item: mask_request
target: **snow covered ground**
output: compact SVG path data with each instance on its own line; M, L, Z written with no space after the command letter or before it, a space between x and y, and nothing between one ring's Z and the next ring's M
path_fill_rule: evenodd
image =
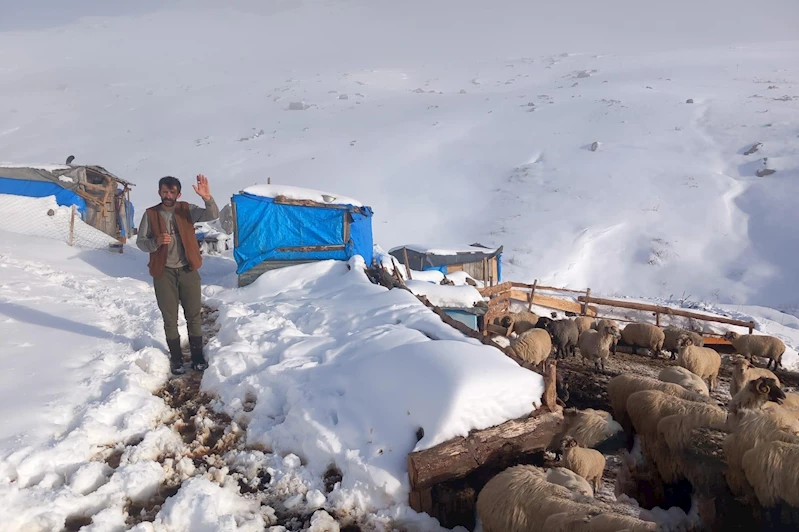
M799 4L792 0L645 3L631 0L568 3L389 0L230 1L109 3L0 0L0 160L60 162L73 153L77 162L100 164L133 183L137 217L154 202L157 178L170 173L184 179L186 200L199 202L188 185L197 172L207 174L220 207L232 193L265 181L358 197L375 210L375 239L384 249L416 242L443 249L465 242L504 247L504 277L664 302L671 301L757 322L760 331L779 336L790 346L785 365L799 369L799 288L795 198L799 190L799 45L795 33ZM347 514L365 526L436 530L435 523L408 510L404 457L408 451L523 413L541 393L535 378L445 327L407 294L380 290L347 265L326 263L271 275L245 289L236 289L230 257L207 257L203 269L206 303L215 309L219 331L207 348L212 362L201 386L219 397L206 407L242 430L248 447L225 456L226 465L195 467L189 457L195 451L171 430L179 415L156 393L169 377L163 335L143 255L129 245L123 254L66 245L53 234L66 214L43 200L28 209L0 201L0 332L3 338L0 404L0 520L8 530L49 530L91 522L84 531L125 530L126 513L177 485L151 524L138 524L137 532L184 530L262 530L281 512ZM259 499L238 488L267 478L268 494ZM329 493L322 477L333 463L344 476ZM330 518L315 514L318 531ZM36 216L21 228L19 217Z

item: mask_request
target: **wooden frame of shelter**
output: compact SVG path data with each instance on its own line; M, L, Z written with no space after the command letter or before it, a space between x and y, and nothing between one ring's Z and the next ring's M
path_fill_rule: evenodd
M488 248L479 244L472 244L469 249L465 249L444 253L438 252L434 249L426 249L413 246L403 246L391 249L388 253L396 258L409 270L423 271L433 269L445 270L445 275L454 272L463 271L476 280L481 281L487 286L495 286L501 279L501 255L503 251L503 245L496 249Z

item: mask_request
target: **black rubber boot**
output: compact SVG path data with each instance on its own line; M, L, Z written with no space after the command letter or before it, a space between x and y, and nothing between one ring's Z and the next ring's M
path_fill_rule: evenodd
M172 375L180 375L185 373L185 369L183 365L182 353L180 343L180 337L175 339L167 339L167 344L170 354L170 364Z
M195 370L204 371L208 366L203 354L203 336L189 336L189 340L191 353L191 367Z

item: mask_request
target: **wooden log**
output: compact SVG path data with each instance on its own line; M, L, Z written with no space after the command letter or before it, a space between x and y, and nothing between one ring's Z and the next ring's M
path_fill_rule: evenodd
M426 488L430 488L436 484L465 477L476 469L484 466L501 468L505 464L512 465L518 456L545 450L560 430L562 421L562 414L550 412L547 407L542 407L528 417L508 421L499 425L481 430L471 431L467 437L458 437L425 450L408 453L408 469L411 489L418 492ZM411 506L422 503L411 496L410 501Z
M733 325L744 327L754 327L754 322L738 320L717 316L701 314L669 307L639 303L591 297L592 296L578 296L578 301L600 305L652 312L684 317Z

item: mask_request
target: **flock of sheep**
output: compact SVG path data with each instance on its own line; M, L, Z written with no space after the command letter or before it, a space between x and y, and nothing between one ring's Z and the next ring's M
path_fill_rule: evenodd
M604 371L604 361L612 354L619 339L632 346L648 348L655 357L668 349L678 365L664 368L657 378L622 373L608 381L607 390L613 414L599 410L565 409L562 429L551 445L562 467L547 470L529 465L514 465L493 477L478 494L477 510L484 532L627 531L663 530L659 524L622 514L611 506L593 498L607 464L604 455L596 449L621 439L630 449L637 435L653 490L682 480L699 483L698 476L711 474L687 456L698 428L721 431L724 437L720 450L727 464L724 475L733 495L766 509L780 505L799 506L799 393L784 393L776 375L769 370L752 366L757 357L779 366L786 346L777 337L726 333L737 354L731 358L731 397L723 407L708 393L715 390L722 359L716 351L703 347L703 338L699 334L671 327L665 329L645 323L630 323L620 331L617 322L583 317L559 320L540 318L529 311L506 316L501 323L518 333L508 349L531 365L540 365L551 356L558 358L579 354ZM632 471L618 471L616 491L634 495L637 489Z

